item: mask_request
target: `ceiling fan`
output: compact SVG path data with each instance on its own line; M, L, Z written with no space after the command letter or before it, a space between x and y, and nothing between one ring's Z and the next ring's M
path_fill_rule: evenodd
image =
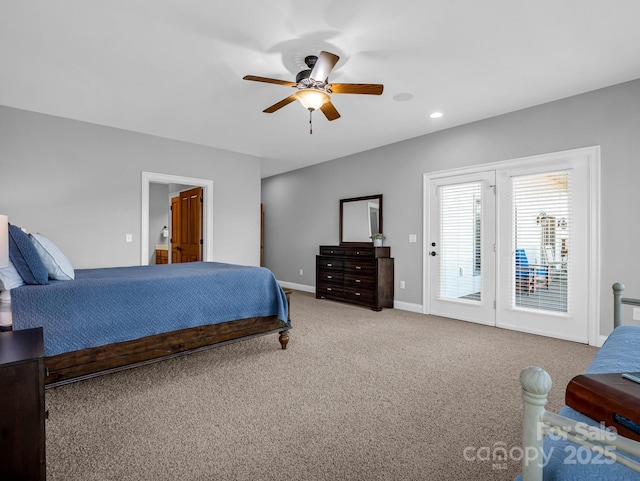
M315 110L320 109L329 121L340 118L340 114L331 102L330 94L358 94L381 95L383 91L383 84L329 83L328 77L339 59L338 55L323 51L317 56L307 56L304 62L309 68L298 73L295 82L249 75L242 78L246 80L277 84L295 88L296 92L264 110L265 113L272 113L298 99L304 107L310 112L310 125L311 123L311 113Z

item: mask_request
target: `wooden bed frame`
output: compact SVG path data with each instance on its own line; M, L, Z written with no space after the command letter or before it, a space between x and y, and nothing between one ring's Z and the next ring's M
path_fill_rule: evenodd
M46 388L57 386L155 362L262 335L279 332L279 339L282 349L286 349L289 337L290 322L286 323L274 316L249 318L179 330L150 336L134 340L116 343L64 353L44 358ZM284 290L289 307L291 290Z
M572 419L545 410L552 384L551 378L545 370L535 365L521 370L520 381L522 388L523 411L522 438L522 481L543 481L543 439L546 434L551 434L585 447L604 458L614 461L640 473L640 464L625 455L640 456L640 442L593 426L587 426ZM622 325L622 304L640 306L640 299L623 298L624 285L616 282L613 286L614 298L614 329Z

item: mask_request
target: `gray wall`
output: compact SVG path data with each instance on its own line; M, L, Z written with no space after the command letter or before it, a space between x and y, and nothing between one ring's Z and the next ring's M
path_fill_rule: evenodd
M260 187L260 164L258 158L212 148L0 106L0 212L8 215L12 223L46 235L60 247L76 268L134 265L141 264L141 171L213 180L213 260L252 265L259 265ZM125 243L125 233L133 233L133 243Z
M149 264L156 264L155 244L168 244L169 239L161 237L164 226L169 226L170 220L170 203L169 199L170 185L168 184L150 183L149 190Z
M395 259L396 301L422 305L422 236L423 174L438 171L595 145L601 145L602 176L601 230L601 322L603 334L611 330L611 284L616 281L625 282L629 296L640 297L640 270L636 261L640 236L638 181L640 177L640 79L634 81L439 132L262 180L262 199L265 210L265 263L281 281L315 287L315 258L320 244L337 244L339 199L380 193L384 195L384 231ZM408 243L409 234L417 234L418 242ZM406 280L406 290L399 289L399 280Z

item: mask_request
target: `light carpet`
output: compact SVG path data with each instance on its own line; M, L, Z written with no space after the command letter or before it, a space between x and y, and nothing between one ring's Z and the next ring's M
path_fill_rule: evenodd
M47 474L49 481L137 480L344 480L512 480L520 470L517 458L520 442L521 399L518 378L521 368L534 364L546 368L554 381L548 408L557 411L563 404L564 390L570 378L584 371L597 350L589 346L464 322L390 309L378 312L342 303L316 299L309 293L295 292L292 297L292 330L288 350L280 350L277 335L265 336L134 369L47 390ZM486 459L501 446L510 453L506 459Z

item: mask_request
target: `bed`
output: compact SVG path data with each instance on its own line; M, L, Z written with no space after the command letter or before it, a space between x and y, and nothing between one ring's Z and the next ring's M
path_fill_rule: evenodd
M522 474L517 480L528 481L554 480L559 481L606 480L640 480L640 442L636 441L640 435L640 426L637 422L638 413L633 406L638 403L638 397L624 398L623 409L632 413L634 420L619 414L618 408L598 400L598 410L603 409L606 429L597 421L565 404L558 414L547 411L545 407L552 382L548 373L540 367L532 366L522 370L520 376L523 403L522 464ZM619 382L616 374L628 372L640 372L640 325L621 325L623 303L640 307L640 299L623 298L624 285L616 282L613 286L614 296L614 329L597 353L585 374L589 376L607 375ZM567 388L567 403L570 398L570 392ZM572 382L583 377L578 375Z
M45 384L50 387L128 368L263 334L278 333L281 348L286 350L291 324L289 313L290 292L284 292L269 269L212 262L74 270L74 280L50 280L44 285L24 285L11 290L13 330L43 327L46 371Z

